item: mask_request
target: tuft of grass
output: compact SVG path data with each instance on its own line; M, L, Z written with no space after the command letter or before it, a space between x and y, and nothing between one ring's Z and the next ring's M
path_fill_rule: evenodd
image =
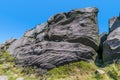
M110 65L106 68L105 69L109 77L113 79L114 80L120 80L120 64L119 64L114 63Z
M90 80L90 76L91 78L97 68L98 67L92 64L94 63L90 63L82 61L80 62L72 63L62 66L61 66L50 71L47 73L50 75L47 80L81 80L79 79L84 80Z
M14 60L14 58L10 56L8 52L0 52L0 63L7 62L13 62Z

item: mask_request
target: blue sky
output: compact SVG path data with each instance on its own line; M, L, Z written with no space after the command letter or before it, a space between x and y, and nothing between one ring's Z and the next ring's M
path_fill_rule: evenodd
M108 19L114 16L118 16L119 15L120 7L120 1L118 0L1 0L0 3L0 43L1 43L8 39L12 37L16 38L20 38L26 30L28 30L32 28L36 25L47 21L48 18L53 15L62 12L66 12L72 9L88 7L97 7L99 10L98 19L99 23L100 33L105 32L103 31L108 31Z

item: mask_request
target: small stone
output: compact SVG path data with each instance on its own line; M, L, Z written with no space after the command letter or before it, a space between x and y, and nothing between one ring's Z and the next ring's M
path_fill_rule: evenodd
M18 78L15 80L24 80L24 78L20 77L22 78Z
M104 74L105 72L105 71L98 69L94 72L97 74Z
M8 76L2 75L1 77L0 75L0 80L8 80Z
M15 74L14 77L17 77L19 75Z

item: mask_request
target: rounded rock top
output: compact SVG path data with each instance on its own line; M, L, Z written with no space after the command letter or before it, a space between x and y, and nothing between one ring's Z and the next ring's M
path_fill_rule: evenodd
M99 11L98 8L94 7L86 7L86 8L74 9L71 11L75 11L84 12L95 12L95 13Z

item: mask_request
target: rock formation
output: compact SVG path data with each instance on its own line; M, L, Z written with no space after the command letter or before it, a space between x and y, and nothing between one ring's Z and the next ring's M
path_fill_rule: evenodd
M96 51L98 51L99 45L99 33L97 21L97 17L98 9L93 7L90 8L76 9L66 13L61 13L54 16L50 18L47 22L40 25L38 25L34 28L26 32L25 33L21 38L15 41L9 46L7 50L10 54L16 58L16 63L25 66L35 66L39 68L46 69L48 70L56 67L62 65L67 64L71 62L80 61L82 60L87 61L94 61L96 54L97 56Z
M21 38L17 40L12 38L1 45L0 46L0 51L8 51L10 55L11 55L16 58L16 63L20 65L27 66L34 66L41 69L49 70L53 68L57 67L61 65L67 64L71 62L81 61L94 61L96 57L97 54L98 56L96 60L96 61L100 63L111 63L115 62L120 61L120 34L119 36L120 30L120 17L114 17L109 20L109 33L104 33L100 35L99 34L97 19L98 8L90 7L89 8L85 8L72 10L70 12L62 13L57 14L48 19L48 21L39 25L38 25L32 29L25 32L25 34Z
M7 41L0 45L0 51L6 51L13 42L17 40L13 38L12 38L8 40Z
M120 26L120 22L119 24L120 20L120 17L114 17L110 19L109 22L109 32L111 32Z
M120 60L120 17L114 17L111 19L110 19L109 23L110 21L109 26L110 24L109 28L110 32L109 30L109 36L108 34L107 39L104 43L103 50L103 62L106 63L110 63L115 62Z

